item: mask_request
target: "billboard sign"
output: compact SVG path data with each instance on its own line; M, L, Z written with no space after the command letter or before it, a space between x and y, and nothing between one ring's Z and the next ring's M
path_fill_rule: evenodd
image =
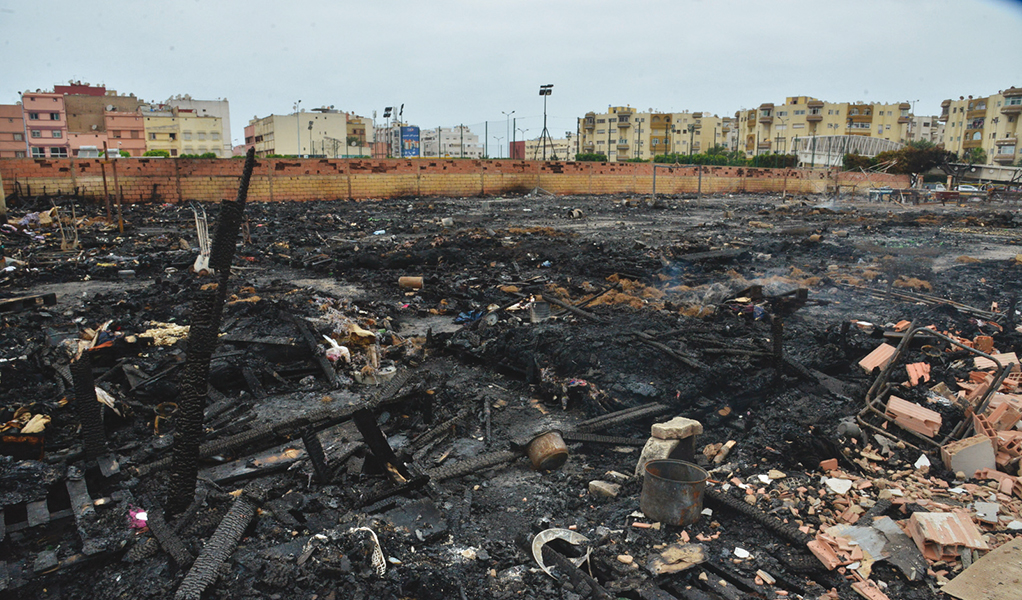
M412 157L416 157L420 156L420 132L419 127L400 127L401 143L401 156L405 158Z

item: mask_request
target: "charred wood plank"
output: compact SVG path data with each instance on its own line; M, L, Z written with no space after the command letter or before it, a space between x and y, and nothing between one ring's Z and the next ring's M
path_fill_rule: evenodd
M81 434L83 439L85 454L88 459L93 460L106 453L106 445L100 411L101 406L97 399L92 370L91 355L86 351L76 360L72 361L70 367L75 393L75 409L81 425Z
M211 537L208 541L181 583L175 595L175 600L199 600L206 588L216 580L219 568L235 550L244 532L254 516L259 503L246 489L236 500Z

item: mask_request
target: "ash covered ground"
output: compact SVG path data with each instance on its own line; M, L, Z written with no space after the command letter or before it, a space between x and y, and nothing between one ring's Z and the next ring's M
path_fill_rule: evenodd
M974 511L974 502L997 497L1000 518L976 522L990 550L1018 536L1019 496L945 468L939 450L891 423L855 424L877 377L857 364L884 341L898 347L907 320L966 341L989 335L998 353L1021 350L1015 304L1022 263L1018 206L981 203L911 206L819 197L559 197L534 195L498 198L435 198L247 205L209 375L196 496L183 511L170 511L172 456L191 325L201 277L190 271L199 249L194 213L185 205L124 207L125 231L104 222L102 206L70 197L13 201L3 238L7 256L24 261L3 272L1 293L8 298L56 293L56 304L3 312L1 370L5 457L0 457L0 589L9 598L697 598L856 597L851 584L870 580L891 598L943 598L941 587L985 552L924 562L918 574L885 558L849 560L830 570L805 544L828 528L886 516L902 526L913 512ZM702 517L686 527L656 523L638 511L643 479L635 469L653 424L681 416L701 423L691 460L710 473ZM968 351L919 336L905 344L900 363L928 362L932 380L912 387L903 366L889 371L896 394L942 415L938 439L962 437L968 410L952 397L971 393ZM68 350L87 345L94 384L109 396L91 430L83 421ZM525 451L535 435L562 431L569 459L554 471L536 470ZM587 537L580 545L557 539L539 551L551 573L541 570L531 549L536 534L556 527ZM17 435L38 414L49 419L40 436ZM38 221L54 205L65 230ZM101 436L102 454L88 453L87 436ZM933 402L932 386L946 384L948 401ZM399 285L400 277L422 277L421 287ZM206 206L213 232L220 207ZM999 471L1017 476L1017 457ZM564 560L587 555L580 568ZM931 466L915 466L925 452Z

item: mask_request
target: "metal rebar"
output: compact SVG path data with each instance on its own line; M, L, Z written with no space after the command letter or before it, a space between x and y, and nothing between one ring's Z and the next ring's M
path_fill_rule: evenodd
M520 452L508 451L500 451L480 455L460 462L432 469L426 472L430 479L437 482L462 476L512 461L524 455Z
M75 394L75 408L81 424L81 433L84 444L85 455L88 459L93 460L106 453L105 437L100 412L100 405L97 399L94 383L91 359L89 351L85 351L79 358L71 363L70 368Z
M608 429L608 428L648 417L656 416L668 411L671 407L658 403L651 403L606 414L578 423L573 430L579 432L590 432Z

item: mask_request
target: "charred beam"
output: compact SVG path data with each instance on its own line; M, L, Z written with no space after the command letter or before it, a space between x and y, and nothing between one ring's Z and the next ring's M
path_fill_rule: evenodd
M219 568L235 550L242 536L255 514L259 501L247 488L236 500L209 540L205 544L202 551L180 585L175 595L175 600L199 600L205 589L216 580Z
M97 400L89 351L85 351L75 360L70 365L75 394L75 407L81 426L81 433L84 444L85 455L88 459L93 460L106 453L106 445L100 411L101 405Z

